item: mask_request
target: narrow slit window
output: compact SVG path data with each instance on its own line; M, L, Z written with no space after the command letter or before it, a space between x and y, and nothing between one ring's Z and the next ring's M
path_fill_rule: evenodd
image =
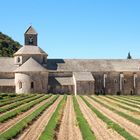
M124 78L124 83L125 85L126 81Z
M20 57L18 57L17 60L18 64L20 61Z
M31 83L31 89L35 88L34 87L34 83L32 81Z
M23 88L22 87L22 82L19 82L19 89Z

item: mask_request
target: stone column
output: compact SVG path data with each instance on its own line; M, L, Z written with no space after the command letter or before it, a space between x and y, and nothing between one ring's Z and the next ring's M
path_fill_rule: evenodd
M121 72L120 77L120 92L121 92L123 87L122 84L124 76Z
M136 82L137 74L134 74L133 77L133 84L134 90L134 94L136 94Z
M77 93L77 85L76 80L74 74L73 75L74 87L74 94L76 97Z
M103 77L103 87L106 88L106 82L107 74L104 74Z

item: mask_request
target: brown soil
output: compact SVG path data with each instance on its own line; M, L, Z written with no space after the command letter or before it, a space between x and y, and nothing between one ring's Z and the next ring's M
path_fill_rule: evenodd
M125 139L113 130L108 128L106 124L95 115L92 111L84 102L80 97L77 97L78 102L80 106L80 108L86 119L88 123L95 135L98 140L123 140Z
M59 140L82 140L82 136L79 128L76 121L76 118L73 106L72 96L68 96L68 97L64 111L60 127L57 138Z
M9 120L5 122L0 124L0 133L2 133L11 127L16 123L18 122L30 114L35 110L44 104L44 103L49 101L53 96L51 96L51 97L47 99L36 105L27 111Z
M133 135L139 139L140 137L140 127L129 121L113 112L103 106L98 103L94 101L90 98L86 96L85 97L90 103L92 105L97 109L100 111L110 119L119 124L120 126L121 124L121 127L125 128L129 133Z
M117 100L115 101L119 100L117 101L122 101L128 103L132 105L134 105L138 107L139 107L140 110L140 105L127 101L119 98L111 97ZM133 108L135 108L134 106ZM138 109L137 107L136 109ZM111 99L111 98L110 97L110 99Z
M130 101L137 102L135 103L140 103L140 101L134 100L132 99L134 98L130 98L126 97L128 98L123 98L121 99L126 99ZM132 96L131 95L131 97L132 97Z
M16 102L11 103L1 106L1 108L4 108L12 105L18 102L20 102L31 98L36 97L34 96L32 97L31 97L18 101L14 101ZM13 99L8 99L11 100ZM18 98L17 97L17 99L18 99Z
M18 139L19 140L38 140L41 134L44 130L50 119L55 111L57 107L57 106L62 98L62 96L60 96L54 103L53 105L52 105L45 111L43 113L33 124L34 125L32 125L23 132Z
M104 103L111 106L112 107L120 111L132 116L138 119L140 119L140 114L134 111L135 112L130 111L126 109L121 108L113 103L116 103L120 105L122 105L121 103L117 102L113 102L113 101L109 99L108 101L108 99L104 97L99 97L101 98L96 98L98 99ZM135 110L140 112L140 110L133 108ZM123 105L124 106L132 109L131 107ZM112 102L107 102L110 101ZM105 100L104 101L104 99L105 99ZM106 101L106 99L107 99L107 100Z
M12 109L3 113L0 113L0 117L1 116L8 113L9 112L13 111L23 106L27 105L27 104L32 102L36 100L38 99L36 99L34 100L33 100L27 103L25 103L21 105L19 105L19 106ZM43 97L39 97L37 98L41 98Z
M1 107L0 108L5 108L14 105L15 103L17 103L18 101L16 102L5 105ZM18 106L13 108L13 109L9 110L9 111L12 111L20 107L23 106L29 103L29 102L28 103L24 103ZM0 116L4 115L4 113L6 114L8 111L7 112L0 112ZM27 100L27 98L18 102L22 102L22 101ZM41 98L41 97L38 97L38 98ZM30 99L29 97L28 99ZM30 102L32 102L31 100ZM33 97L30 97L33 98ZM34 96L35 97L35 96ZM37 96L36 97L37 97ZM35 99L36 100L36 99Z

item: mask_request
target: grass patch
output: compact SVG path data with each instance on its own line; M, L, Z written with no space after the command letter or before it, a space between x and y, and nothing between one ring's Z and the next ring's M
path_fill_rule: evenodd
M121 126L114 122L104 115L90 104L85 98L81 96L81 97L83 100L92 111L103 121L107 124L108 128L112 128L114 130L122 136L127 140L139 140L133 136L129 133L123 128Z
M76 118L78 123L78 125L82 134L83 139L86 140L96 140L96 138L89 125L83 115L79 107L79 105L77 101L75 96L73 96L73 100L74 108L76 114Z
M29 124L32 124L30 123L37 119L39 115L42 115L40 114L44 112L42 111L44 111L51 105L55 102L58 97L59 96L56 96L54 97L49 101L37 109L31 114L26 117L22 120L6 131L4 133L0 134L0 140L7 140L11 139L15 137L20 133L27 127L28 127Z
M64 106L66 102L67 97L66 94L62 100L61 100L52 116L47 125L45 129L41 135L39 139L40 140L53 140L55 136L55 131L59 122L60 121Z

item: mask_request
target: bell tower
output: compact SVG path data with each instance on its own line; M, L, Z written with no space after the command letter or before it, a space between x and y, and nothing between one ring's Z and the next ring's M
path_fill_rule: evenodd
M25 45L28 45L37 46L37 35L38 35L34 28L31 26L27 29L27 30L24 35L25 39Z

